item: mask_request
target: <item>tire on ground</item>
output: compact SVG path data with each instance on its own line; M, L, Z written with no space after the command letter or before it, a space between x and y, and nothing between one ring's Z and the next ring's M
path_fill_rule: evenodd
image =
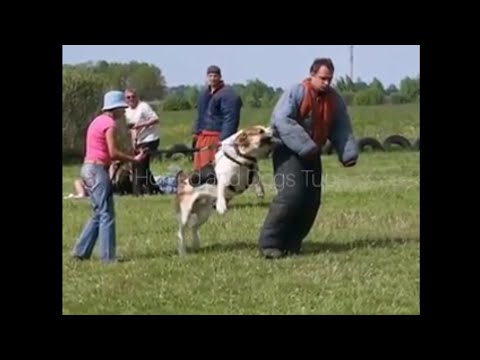
M419 138L414 142L414 146L413 144L414 149L419 151L420 149L420 138Z
M182 143L178 143L176 144L175 144L170 148L168 153L164 156L168 159L170 159L174 156L172 155L181 154L185 156L186 152L187 152L192 149L186 145ZM174 157L177 158L177 156Z
M406 138L404 136L398 135L392 135L388 137L387 137L383 143L384 148L387 150L391 150L395 144L401 148L401 149L406 150L410 150L412 149L412 145L410 141Z
M376 139L371 137L364 137L366 138L362 138L357 141L357 145L359 150L359 152L364 152L366 147L369 147L373 149L371 150L378 151L383 151L385 150L381 143Z
M184 159L185 159L186 155L184 153L180 153L178 152L171 155L171 160L177 162L175 161L180 161Z

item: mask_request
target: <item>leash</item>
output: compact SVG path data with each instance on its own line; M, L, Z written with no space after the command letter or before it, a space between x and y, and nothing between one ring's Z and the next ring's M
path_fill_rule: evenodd
M201 152L210 150L214 150L218 149L221 145L210 145L204 147L198 148L194 148L178 150L165 149L161 149L153 150L148 151L149 154L154 155L166 154L183 153L187 154L192 153Z
M199 147L193 147L189 149L176 150L166 149L147 150L146 152L150 155L174 154L175 153L183 153L187 154L212 150L218 150L222 145L221 143L216 145L210 145L198 148ZM252 162L256 162L256 159L242 154L238 151L238 147L234 145L229 145L234 147L236 154ZM113 174L112 175L111 180L113 180L118 172L120 168L125 162L120 160L117 164ZM224 151L225 156L236 163L240 165L245 165L240 163L235 159L225 152ZM137 139L134 140L137 142Z
M178 150L164 149L151 150L147 150L148 154L153 155L169 154L180 153L193 153L206 151L210 150L214 150L218 149L222 145L208 145L210 146L206 146L199 148L195 148ZM116 163L116 167L111 177L111 180L113 180L118 172L121 166L127 162L123 161L119 161Z

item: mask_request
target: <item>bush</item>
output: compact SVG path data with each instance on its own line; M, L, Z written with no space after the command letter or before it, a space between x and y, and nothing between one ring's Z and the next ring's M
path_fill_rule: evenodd
M63 157L66 161L69 158L82 158L84 153L86 131L91 120L100 112L103 101L103 93L108 89L106 80L102 75L96 74L89 69L67 68L63 70L63 91L62 95L63 115ZM128 132L125 125L125 121L123 121L123 127L120 123L118 140L121 145L126 145L130 144Z
M185 96L180 95L173 93L167 96L163 104L163 110L168 111L172 111L189 110L192 108L191 104Z
M105 85L104 79L100 76L88 70L70 69L64 69L63 74L63 91L62 95L63 115L63 147L64 153L83 153L84 145L84 135L90 119L94 117L101 107L102 101L102 96Z
M368 88L359 91L355 93L354 98L354 104L357 105L380 105L384 103L385 97L383 93L379 89L373 88Z
M408 99L403 95L399 92L395 92L390 95L388 100L389 100L388 102L392 104L403 104L408 103Z
M355 93L351 91L345 91L340 93L344 100L347 106L352 106L354 103L354 99Z

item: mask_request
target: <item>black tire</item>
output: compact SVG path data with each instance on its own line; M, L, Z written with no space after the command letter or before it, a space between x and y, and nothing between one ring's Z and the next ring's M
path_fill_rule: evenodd
M419 138L413 143L415 144L413 146L415 150L420 151L420 138Z
M186 155L183 153L178 152L173 154L172 153L171 160L174 161L180 161L184 159L185 159Z
M377 139L370 137L366 137L358 140L357 144L359 151L360 152L364 152L366 147L370 147L375 151L385 151L384 147L382 145Z
M394 145L398 145L402 150L410 150L412 149L412 145L410 141L406 138L400 135L392 135L388 137L387 137L383 143L383 145L386 150L390 150L394 149Z
M167 152L165 156L167 159L171 159L173 155L178 154L176 153L185 154L191 151L191 148L190 148L186 145L182 143L178 143L176 144L175 144L170 148L168 154Z

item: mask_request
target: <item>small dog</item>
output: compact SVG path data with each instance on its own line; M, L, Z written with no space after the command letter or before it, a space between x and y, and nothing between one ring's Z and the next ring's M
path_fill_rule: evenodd
M133 184L132 180L133 174L132 167L130 163L125 163L118 161L116 161L113 166L113 172L111 175L111 180L114 193L122 195L128 195L133 193Z
M195 250L199 249L200 245L199 229L209 218L215 208L219 214L224 214L227 209L227 202L246 191L253 183L258 196L264 196L264 188L259 176L258 167L258 160L268 156L276 144L271 127L252 126L233 135L223 141L215 157L215 165L207 167L198 172L188 175L181 171L177 176L176 211L180 225L178 232L178 255L186 255L185 236L186 228L192 228L192 245Z

